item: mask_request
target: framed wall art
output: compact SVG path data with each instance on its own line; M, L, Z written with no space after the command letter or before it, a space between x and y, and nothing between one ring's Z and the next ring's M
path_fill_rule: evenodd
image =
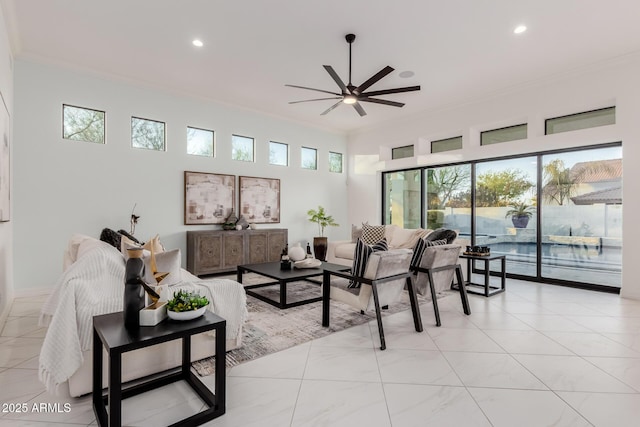
M240 176L239 179L240 196L239 194L240 214L250 223L280 223L280 179L263 178Z
M185 225L208 224L222 224L231 213L233 211L235 198L235 175L229 175L209 173L184 171L185 191L185 217L184 221Z
M5 102L2 93L0 93L0 222L5 222L10 221L10 190L11 186L10 179L10 150L11 146L10 141L10 119L8 109Z

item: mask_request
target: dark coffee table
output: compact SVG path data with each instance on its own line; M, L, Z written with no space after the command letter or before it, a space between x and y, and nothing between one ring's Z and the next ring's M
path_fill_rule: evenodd
M273 279L275 281L266 283L245 286L246 293L254 297L281 309L285 309L302 305L322 300L322 295L315 297L290 303L287 303L286 291L288 283L304 280L317 284L319 289L321 289L322 280L312 281L309 278L321 276L325 270L336 272L344 271L350 269L350 267L326 262L322 262L322 265L316 268L311 268L299 269L292 267L291 270L280 270L280 262L270 262L264 263L240 265L237 268L237 281L242 284L242 277L245 272L252 272ZM279 284L279 301L274 300L251 290L252 289L270 286L275 284Z

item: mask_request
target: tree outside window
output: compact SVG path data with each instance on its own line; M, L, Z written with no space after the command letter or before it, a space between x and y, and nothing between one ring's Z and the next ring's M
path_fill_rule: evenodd
M131 133L132 147L160 151L165 151L165 123L163 122L133 117L132 116L131 125Z
M241 136L237 135L232 135L232 159L241 161L254 162L254 138Z
M191 127L187 127L187 154L211 157L214 157L214 132L210 130L202 129Z
M302 147L301 150L301 167L304 169L317 170L317 150L312 148Z
M102 111L68 105L63 105L63 137L64 139L105 144L105 117L106 113Z
M288 144L271 141L269 144L269 163L275 165L288 166Z
M329 171L332 172L338 173L342 173L343 169L343 155L340 153L333 152L329 152Z

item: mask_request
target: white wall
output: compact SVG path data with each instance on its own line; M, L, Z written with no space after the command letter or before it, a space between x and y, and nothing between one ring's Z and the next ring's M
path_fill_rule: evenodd
M306 210L322 205L340 222L347 222L347 174L328 173L328 151L346 153L346 137L270 116L217 103L167 93L157 89L134 85L26 60L17 60L15 68L15 150L14 154L15 204L15 288L17 294L53 285L61 271L62 253L71 234L77 232L97 237L103 227L129 230L129 217L133 206L137 203L136 214L142 216L135 231L138 238L146 239L158 233L166 247L182 249L185 262L186 230L211 229L219 226L183 226L184 196L183 172L187 170L281 179L281 223L257 227L280 227L289 229L289 243L310 241L317 233L315 226L306 219ZM107 141L106 145L62 140L62 103L106 110ZM167 122L167 152L158 152L130 148L130 121L132 115ZM208 158L186 155L186 129L188 125L216 131L217 158ZM256 138L257 159L255 163L232 161L230 142L232 132ZM268 164L268 140L290 144L290 167L274 166ZM318 171L300 169L301 145L318 149ZM327 230L329 239L335 230Z
M0 325L2 319L7 313L9 305L13 298L13 231L14 221L8 222L0 222ZM12 55L2 9L0 7L0 51L0 90L9 110L9 115L13 118L13 72L12 68L13 64ZM11 144L10 148L12 152L16 144ZM1 101L0 99L0 108L4 108ZM11 188L11 194L13 194L13 189Z
M635 187L640 177L637 161L640 157L640 86L637 79L640 74L640 55L636 54L572 73L552 78L498 94L492 94L476 102L425 113L402 122L381 125L349 136L349 221L356 224L366 220L376 223L381 222L381 186L380 171L400 169L422 165L433 165L572 147L623 141L623 200L623 217L624 243L633 245L640 240L640 229L635 222L640 203L640 196ZM557 116L611 106L616 105L616 125L544 136L544 119ZM479 131L517 124L528 122L529 139L481 147L479 141ZM640 299L640 282L635 279L637 272L631 267L624 271L624 267L635 265L637 254L631 251L623 251L623 280L621 295ZM463 150L429 155L429 141L455 136L463 134ZM417 156L410 159L390 160L390 148L409 144L416 144Z

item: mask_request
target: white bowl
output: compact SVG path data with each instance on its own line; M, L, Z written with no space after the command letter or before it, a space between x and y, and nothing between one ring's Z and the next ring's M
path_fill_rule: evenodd
M167 314L170 319L182 321L195 319L203 315L207 309L208 305L194 310L179 312L172 311L167 309Z

